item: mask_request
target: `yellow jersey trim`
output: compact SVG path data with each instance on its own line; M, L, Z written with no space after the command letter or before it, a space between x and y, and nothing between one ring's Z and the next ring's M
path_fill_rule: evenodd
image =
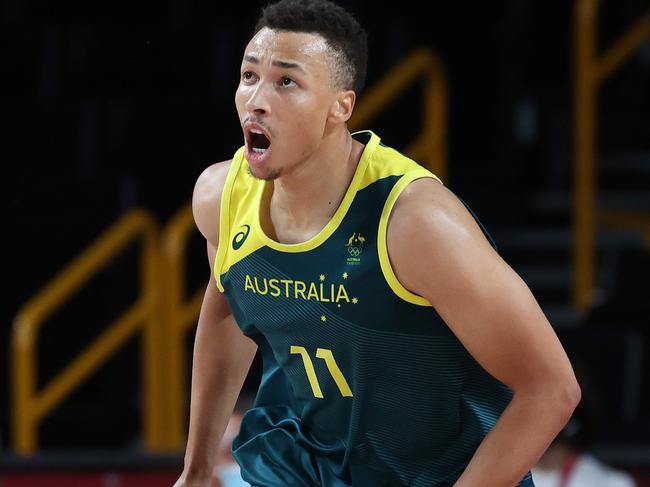
M364 132L370 134L352 179L340 204L333 216L320 232L307 241L295 244L288 244L277 242L266 235L261 226L260 213L264 191L268 182L257 179L250 173L248 162L245 157L245 147L239 148L234 155L224 185L220 206L219 239L213 270L217 287L224 293L221 277L234 265L262 247L266 246L280 252L293 253L305 252L316 248L325 242L338 228L345 217L358 191L381 179L391 176L403 175L393 188L384 205L379 226L378 244L379 258L383 275L393 291L399 296L409 302L425 306L431 306L425 299L406 290L396 278L388 256L386 238L387 225L390 213L401 191L414 179L425 177L438 178L412 160L391 148L380 145L380 138L370 130L353 133L355 134Z
M423 167L416 162L390 147L380 145L375 152L375 156L365 171L363 179L357 191L359 191L376 182L387 177L394 176L400 176Z
M234 166L238 165L239 157L245 148L241 147L234 155L225 182L220 203L219 226L219 234L217 252L214 263L213 272L218 289L223 293L224 289L222 285L220 277L227 252L230 233L230 196L236 173Z
M399 196L409 183L417 179L424 178L432 178L441 182L439 178L426 169L420 167L403 175L390 192L381 214L378 232L378 249L380 265L383 275L390 287L397 296L410 303L416 305L432 307L432 305L423 297L411 292L404 287L398 279L394 272L389 258L387 246L387 231L388 221L392 210Z
M246 171L247 165L243 164L245 147L241 147L234 155L223 189L220 208L220 229L218 247L213 271L217 285L220 291L225 292L220 277L229 270L231 266L243 259L263 246L262 242L256 238L250 226L245 235L242 229L245 225L240 228L233 228L234 220L248 222L253 220L250 215L246 218L246 213L256 213L255 209L246 206L242 207L237 203L251 199L250 193L252 192L252 199L256 197L255 192L263 189L263 185L250 184L253 176L245 173L241 174L242 170ZM244 236L243 240L239 238L240 234Z
M262 190L255 201L257 216L255 223L255 229L258 234L258 238L268 246L273 249L284 252L291 253L305 252L316 248L325 242L336 230L346 215L352 203L357 192L365 181L365 177L366 170L380 141L379 137L371 131L362 131L369 132L371 136L363 151L351 182L339 206L331 219L319 233L307 241L295 244L287 244L278 242L268 237L261 227L259 211L261 207Z

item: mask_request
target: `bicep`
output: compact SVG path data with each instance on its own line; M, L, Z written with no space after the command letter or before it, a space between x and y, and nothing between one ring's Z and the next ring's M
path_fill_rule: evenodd
M417 209L407 203L389 233L397 236L389 240L389 251L398 277L406 287L427 299L474 358L491 374L515 390L535 386L536 381L557 378L571 371L570 364L553 330L526 284L503 260L491 246L470 214L455 197L441 190L439 195L418 201ZM422 211L423 206L431 211ZM417 232L409 231L413 227Z
M567 360L559 341L530 290L520 277L491 249L481 249L471 245L459 245L448 257L442 272L446 286L428 284L422 291L461 342L482 366L494 376L514 389L533 386L536 379L545 380L559 372L558 366Z
M206 240L216 246L219 240L220 212L221 199L230 166L230 161L223 162L214 164L205 169L198 178L195 185L192 197L192 212L195 224Z
M236 366L243 374L248 369L257 349L257 344L243 333L237 324L225 295L218 289L213 272L211 271L210 278L204 296L199 317L197 333L197 341L211 343L212 352L220 351L220 355ZM210 268L213 269L217 248L207 241L207 249Z

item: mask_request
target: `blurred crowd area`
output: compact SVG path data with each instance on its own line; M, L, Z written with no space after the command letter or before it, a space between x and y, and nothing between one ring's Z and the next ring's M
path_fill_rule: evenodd
M6 0L0 5L1 111L5 122L0 152L5 173L5 218L10 219L3 240L7 247L0 341L0 456L12 454L9 347L12 322L19 308L111 224L134 207L146 208L163 225L189 201L195 179L208 164L229 158L243 141L233 102L241 56L263 2L209 2L200 0L60 2L48 0ZM562 451L585 451L606 463L647 478L650 465L649 237L637 231L598 228L595 300L584 312L572 306L574 64L575 2L567 1L426 2L394 2L349 1L340 1L369 31L368 87L374 86L415 48L428 47L442 58L448 82L448 185L472 207L496 241L502 255L529 284L571 356L583 386L583 405L565 435L573 442ZM650 42L646 42L597 90L597 207L650 214ZM137 337L41 422L39 436L41 451L142 450L139 417L142 401ZM38 385L43 386L132 302L137 294L137 251L131 249L83 288L40 330L38 354ZM421 129L423 87L417 82L368 125L387 144L403 150ZM596 51L604 52L650 7L648 0L602 0L598 10ZM203 244L196 234L189 243L187 287L191 291L203 285L209 273ZM254 395L261 368L257 358L243 392ZM571 456L558 455L545 464L549 472ZM193 336L189 332L184 346L190 355Z

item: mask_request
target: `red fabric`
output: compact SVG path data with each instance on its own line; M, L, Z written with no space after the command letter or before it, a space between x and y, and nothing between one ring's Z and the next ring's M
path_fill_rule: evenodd
M566 487L568 484L571 476L575 468L576 464L578 460L578 455L572 455L567 458L564 464L561 471L560 476L558 487Z

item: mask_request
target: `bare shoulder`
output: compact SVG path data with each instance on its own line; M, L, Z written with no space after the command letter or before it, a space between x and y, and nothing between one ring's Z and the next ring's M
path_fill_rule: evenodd
M216 247L218 243L220 208L221 198L226 179L232 160L225 161L213 164L206 168L199 176L195 184L192 199L192 209L195 222L198 228L204 236L206 240Z
M455 194L436 180L429 178L424 178L413 181L405 188L397 199L389 220L387 232L387 245L391 263L397 277L406 288L417 294L424 295L425 289L431 289L430 276L436 275L442 282L448 273L457 273L461 267L472 267L470 256L481 256L486 261L499 258L470 212Z
M411 234L415 235L422 234L429 241L433 240L438 241L461 236L465 234L469 237L483 235L475 220L465 206L455 194L438 181L431 178L421 178L410 183L402 192L396 202L389 221L389 233Z

